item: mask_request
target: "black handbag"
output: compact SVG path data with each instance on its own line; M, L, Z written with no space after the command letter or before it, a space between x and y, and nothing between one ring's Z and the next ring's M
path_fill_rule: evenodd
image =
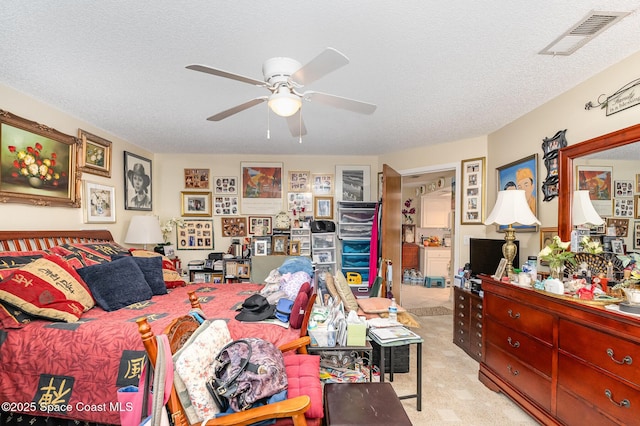
M310 228L312 233L324 233L335 232L335 224L333 221L325 220L320 220L316 221L310 221Z

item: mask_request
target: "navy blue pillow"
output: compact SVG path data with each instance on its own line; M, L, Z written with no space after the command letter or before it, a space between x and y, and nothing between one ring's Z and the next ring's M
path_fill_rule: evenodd
M159 256L155 257L146 258L142 257L132 257L140 268L146 280L154 295L160 295L167 294L167 288L164 280L162 266L162 258ZM118 255L112 256L112 260L120 259L124 257L130 257L132 256Z
M78 273L87 284L98 305L106 311L114 311L134 303L152 299L153 293L140 268L133 258L127 256L107 263L88 266L77 270Z

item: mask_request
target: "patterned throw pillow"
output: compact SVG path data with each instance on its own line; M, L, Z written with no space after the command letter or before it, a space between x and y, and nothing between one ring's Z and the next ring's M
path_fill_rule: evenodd
M182 286L186 286L186 282L182 278L175 268L173 264L169 258L165 256L158 253L146 250L140 249L131 249L130 252L132 256L137 257L162 257L162 262L163 278L165 282L166 288L173 288Z
M17 269L24 265L28 264L37 259L41 258L49 253L47 251L39 250L34 251L1 252L0 253L0 280L8 277Z
M358 311L358 305L357 300L353 294L345 277L342 271L338 271L334 278L334 283L338 293L339 293L340 297L344 304L345 309L347 312L354 311Z
M94 306L95 302L87 286L74 269L69 267L65 261L54 255L47 255L13 271L12 275L0 282L0 300L30 315L56 321L76 322L82 314Z
M129 251L125 248L114 242L106 242L102 243L72 243L59 245L51 248L50 251L63 257L66 257L75 255L80 258L84 266L106 263L111 261L112 256L119 255L129 255Z

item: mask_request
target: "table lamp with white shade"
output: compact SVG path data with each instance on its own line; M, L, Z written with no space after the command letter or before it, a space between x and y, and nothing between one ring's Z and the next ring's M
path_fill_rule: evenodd
M146 251L147 248L147 244L155 244L165 242L161 230L159 221L156 216L141 215L132 217L124 242L128 244L141 244Z
M575 252L579 251L580 243L579 239L580 235L584 235L589 231L586 231L587 227L584 225L601 225L605 222L595 209L591 200L588 190L577 190L573 192L571 216L572 216L572 225L574 228L571 233L571 249ZM580 232L579 230L585 230L584 232Z
M541 224L531 210L526 199L524 190L504 190L498 192L498 196L493 209L485 221L485 225L495 224L508 226L505 230L505 243L502 248L503 257L507 260L506 275L513 273L513 260L517 253L517 247L514 242L516 238L515 233L514 224L527 225Z

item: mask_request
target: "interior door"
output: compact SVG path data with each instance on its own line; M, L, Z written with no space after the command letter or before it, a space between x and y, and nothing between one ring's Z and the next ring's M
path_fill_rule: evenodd
M381 258L391 260L393 273L392 278L392 286L391 291L396 299L397 303L401 304L400 296L401 276L401 234L402 230L401 197L401 188L402 182L401 175L387 164L383 164L382 198L381 221Z

